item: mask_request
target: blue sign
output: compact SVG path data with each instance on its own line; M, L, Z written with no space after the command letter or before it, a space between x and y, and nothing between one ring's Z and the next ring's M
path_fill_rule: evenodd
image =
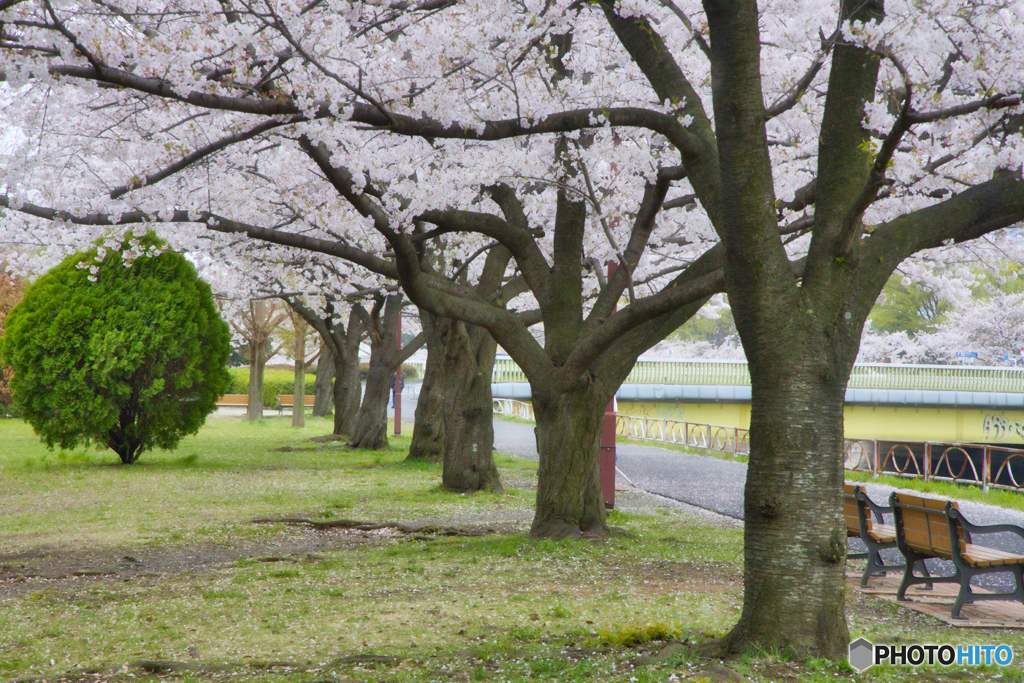
M956 352L956 357L973 358L978 358L978 352Z

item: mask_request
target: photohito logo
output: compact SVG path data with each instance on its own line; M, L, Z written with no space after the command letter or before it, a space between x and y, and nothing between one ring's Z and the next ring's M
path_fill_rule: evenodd
M907 665L916 666L924 664L949 666L954 664L963 666L992 665L1007 666L1012 663L1014 654L1011 647L1005 644L995 645L969 645L963 646L922 644L902 645L875 645L862 637L849 644L849 665L860 673L875 664Z

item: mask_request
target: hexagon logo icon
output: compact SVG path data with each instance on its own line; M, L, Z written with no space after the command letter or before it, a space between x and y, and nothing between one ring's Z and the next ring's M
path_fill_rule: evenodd
M849 655L848 659L850 666L860 673L873 665L874 653L874 647L872 643L864 638L859 638L849 644Z

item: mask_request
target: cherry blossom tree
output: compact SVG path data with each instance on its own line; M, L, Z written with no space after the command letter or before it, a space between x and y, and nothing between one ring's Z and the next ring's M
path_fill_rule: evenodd
M289 318L292 330L292 346L290 354L294 363L294 375L292 421L292 427L305 427L305 422L306 368L308 364L316 360L319 355L319 349L311 354L307 353L307 344L310 334L310 326L302 315L295 311L294 307L289 306Z
M1020 117L1024 11L1020 2L859 2L668 0L356 4L200 2L175 10L140 0L125 10L105 2L86 13L15 0L3 6L3 69L9 82L3 115L25 132L22 153L4 169L2 205L67 226L145 221L181 224L330 254L397 280L410 300L432 314L485 328L521 366L531 382L541 458L534 536L606 535L595 464L601 411L640 353L673 331L717 291L726 290L753 380L750 466L745 501L745 586L742 618L720 645L725 652L760 646L840 658L849 642L844 610L845 533L840 510L843 396L867 315L896 266L918 252L981 237L1024 219ZM462 282L454 271L438 272L427 253L444 241L467 267L468 281L477 282L499 245L512 260L490 300ZM52 111L76 126L54 129ZM542 343L528 328L543 322Z
M279 303L265 299L253 299L239 306L227 307L229 323L236 333L244 342L247 352L247 359L249 363L249 380L247 418L250 422L263 419L263 382L266 364L281 349L281 345L273 346L272 336L277 329L288 317L287 311L282 309Z
M930 259L901 268L903 272L892 278L876 304L874 316L881 310L896 309L882 318L885 324L876 327L871 319L863 335L858 358L860 362L884 362L930 364L977 363L981 365L1016 365L1021 359L1019 353L1024 346L1024 287L1019 277L1022 244L1016 238L1002 245L971 245L972 249L959 248L942 250L944 258L940 263ZM978 356L964 356L971 352Z

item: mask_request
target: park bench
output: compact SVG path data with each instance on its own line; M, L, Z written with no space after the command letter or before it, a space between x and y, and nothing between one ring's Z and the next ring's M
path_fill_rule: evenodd
M879 551L897 547L895 526L885 524L884 514L892 514L892 508L878 505L871 501L862 487L850 484L844 484L844 516L848 537L855 537L860 539L869 550L865 553L848 554L848 559L867 559L867 565L861 578L861 588L867 587L870 577L874 575L882 575L890 571L903 570L905 565L885 565ZM927 567L922 570L927 574Z
M279 411L292 408L294 403L293 398L294 398L293 394L289 394L285 395L278 395L277 398L279 406ZM315 396L309 395L304 395L304 406L308 408L314 406Z
M896 526L898 547L906 559L904 577L897 595L898 600L906 601L906 589L918 583L959 583L959 592L951 612L952 618L962 619L961 610L964 604L984 600L1015 600L1024 604L1024 556L974 544L972 535L1005 532L1013 533L1024 539L1024 528L1009 524L987 525L974 525L964 518L955 501L946 501L893 491L890 499ZM1014 573L1015 589L1008 593L975 593L969 584L975 576L1004 571ZM920 577L914 575L912 569L914 563L925 558L938 558L952 561L955 568L955 575L939 577L932 576Z
M242 395L226 394L218 398L216 405L220 407L247 407L248 403L248 395Z

